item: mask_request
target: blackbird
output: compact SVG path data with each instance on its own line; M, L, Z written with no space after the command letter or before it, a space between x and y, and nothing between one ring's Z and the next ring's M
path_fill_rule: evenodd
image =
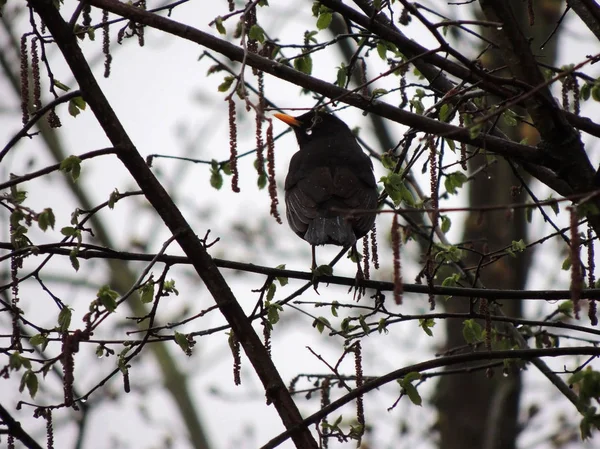
M312 267L316 269L315 246L329 244L355 248L356 241L367 234L371 229L375 220L375 214L353 214L343 211L357 209L377 209L378 193L371 160L362 150L348 126L338 118L328 113L320 111L312 111L296 117L284 114L273 114L279 119L292 126L300 149L292 157L285 183L286 214L289 225L296 234L312 245Z

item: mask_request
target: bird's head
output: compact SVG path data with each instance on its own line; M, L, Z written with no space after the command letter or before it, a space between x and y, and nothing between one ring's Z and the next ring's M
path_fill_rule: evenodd
M332 135L343 136L348 135L352 136L352 132L343 121L331 114L317 110L313 110L299 116L295 117L286 114L276 113L274 116L291 126L296 135L299 144L325 138L331 138Z

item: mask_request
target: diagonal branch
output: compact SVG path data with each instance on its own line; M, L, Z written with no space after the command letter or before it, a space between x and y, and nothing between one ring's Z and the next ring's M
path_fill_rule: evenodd
M80 87L84 97L112 144L120 149L116 154L144 192L148 200L166 224L189 259L212 295L221 312L230 324L264 386L268 400L274 404L286 428L294 429L292 437L298 448L317 448L316 443L309 430L301 424L302 418L285 385L265 348L211 257L162 186L154 176L142 157L138 152L100 88L78 44L75 36L51 0L30 0L29 3L40 17L56 42Z
M193 42L218 52L234 61L240 62L244 61L247 65L325 96L373 113L421 131L445 137L479 147L484 147L488 150L517 161L538 164L544 163L544 157L536 148L492 136L480 135L472 137L468 129L455 126L397 108L381 101L365 97L303 73L288 66L252 53L246 53L240 48L228 42L196 29L167 18L159 16L114 0L90 0L89 3L112 13L126 17L133 21L158 29Z
M402 378L412 372L421 372L437 368L481 360L488 360L518 359L525 360L538 359L542 357L554 357L585 354L592 355L596 357L600 356L600 347L582 347L506 350L486 352L479 352L441 357L398 369L368 382L357 388L340 398L332 402L304 420L303 425L309 425L318 422L337 409L361 396L390 382ZM287 430L265 445L260 449L273 449L289 438L291 434ZM585 408L579 404L575 404L583 415Z
M36 442L34 438L29 435L21 426L20 422L16 421L4 407L0 403L0 423L4 426L6 426L4 433L11 435L22 443L26 447L29 449L42 449L42 447Z
M569 8L571 8L587 26L599 41L600 39L600 7L596 1L592 0L567 0L566 2Z

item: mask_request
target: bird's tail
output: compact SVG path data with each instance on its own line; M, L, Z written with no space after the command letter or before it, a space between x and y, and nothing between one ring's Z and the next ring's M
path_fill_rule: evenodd
M342 246L353 246L356 242L356 237L352 227L349 221L340 216L335 217L316 217L311 221L305 234L304 239L313 245L317 245L332 244Z

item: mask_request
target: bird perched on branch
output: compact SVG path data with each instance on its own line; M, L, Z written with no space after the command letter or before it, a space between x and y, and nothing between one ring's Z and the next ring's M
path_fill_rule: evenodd
M329 244L352 248L356 254L356 241L366 235L371 229L375 220L375 213L352 213L351 210L376 210L378 194L371 160L362 150L348 126L338 118L328 113L320 111L312 111L296 117L285 114L273 114L279 119L291 126L295 134L300 150L293 155L285 182L285 190L286 214L289 225L296 234L312 245L312 269L316 269L315 246Z

